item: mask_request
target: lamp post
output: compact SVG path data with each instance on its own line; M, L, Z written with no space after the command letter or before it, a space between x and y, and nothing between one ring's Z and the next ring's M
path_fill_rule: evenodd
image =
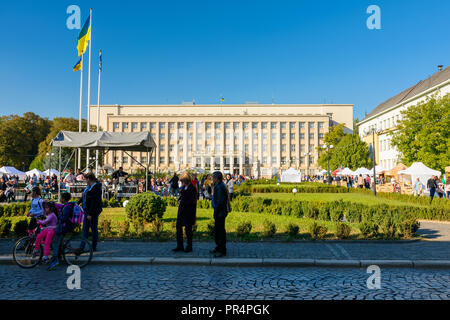
M54 156L54 153L52 152L50 153L46 153L47 156L50 156L49 169L48 167L49 171L49 175L51 174L50 170L51 171L52 160L52 156Z
M327 170L327 174L330 175L330 167L329 163L330 157L330 149L333 149L333 145L329 145L325 144L323 146L324 150L326 147L327 151L327 164L328 168ZM330 183L330 182L327 178L328 182L329 185Z
M365 131L366 135L368 135L372 133L372 151L373 169L373 191L375 197L376 195L376 172L375 148L375 134L378 134L377 130L374 128L372 128Z

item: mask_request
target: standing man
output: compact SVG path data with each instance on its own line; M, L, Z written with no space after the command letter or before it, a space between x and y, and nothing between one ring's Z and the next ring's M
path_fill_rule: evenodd
M82 231L82 236L87 239L89 234L89 228L92 232L92 247L93 251L97 251L98 231L98 220L99 216L102 211L102 186L93 173L86 174L87 186L83 193L82 199L81 199L83 206L84 211L84 215ZM80 249L83 250L86 243L82 242Z
M223 182L223 174L219 171L213 172L213 179L214 187L212 201L212 207L214 208L215 230L215 236L216 248L210 252L217 258L226 256L226 239L225 220L228 213L229 212L228 207L229 204L227 188Z
M177 172L175 172L173 177L169 180L169 193L173 196L177 196L178 187L178 183L179 179L176 173Z
M228 191L229 197L229 201L231 202L233 197L234 189L234 181L230 174L227 174L227 180L226 184Z
M432 176L427 182L427 188L429 189L430 193L430 199L431 197L430 203L433 199L436 191L437 185L435 180L435 176Z

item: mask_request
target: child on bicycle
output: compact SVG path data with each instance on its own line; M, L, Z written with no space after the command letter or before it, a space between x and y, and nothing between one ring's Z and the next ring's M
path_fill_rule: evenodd
M53 270L59 263L59 249L62 241L66 233L73 231L74 227L70 219L72 218L73 214L74 206L74 202L69 202L71 198L71 194L66 192L61 194L61 201L63 205L60 214L58 218L58 223L56 227L55 235L53 239L52 244L53 249L52 258L48 270Z
M28 232L30 236L31 235L36 227L37 227L37 217L44 215L43 200L41 195L41 191L39 187L33 187L31 196L32 196L31 204L31 208L27 214L28 217L32 217L31 218L28 228Z
M57 215L58 215L57 209L54 202L48 202L44 204L44 210L46 214L46 220L38 220L37 224L44 226L41 231L37 236L35 243L35 248L34 255L39 254L39 248L43 241L45 245L44 248L44 258L43 263L48 263L49 259L48 258L52 241L55 234L58 221Z

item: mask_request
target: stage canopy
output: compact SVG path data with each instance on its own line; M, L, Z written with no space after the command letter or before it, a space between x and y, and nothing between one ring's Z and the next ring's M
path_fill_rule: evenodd
M281 178L281 182L301 182L301 173L293 168L289 168L282 173Z
M156 146L156 145L149 132L82 132L60 131L56 137L52 140L51 145L54 147L63 147L78 148L96 150L120 150L125 151L148 152L152 151Z

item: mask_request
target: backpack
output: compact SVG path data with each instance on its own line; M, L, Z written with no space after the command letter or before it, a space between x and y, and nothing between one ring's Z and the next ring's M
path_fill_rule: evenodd
M73 204L73 211L70 220L74 225L80 225L83 221L84 215L84 211L78 204L74 203Z

